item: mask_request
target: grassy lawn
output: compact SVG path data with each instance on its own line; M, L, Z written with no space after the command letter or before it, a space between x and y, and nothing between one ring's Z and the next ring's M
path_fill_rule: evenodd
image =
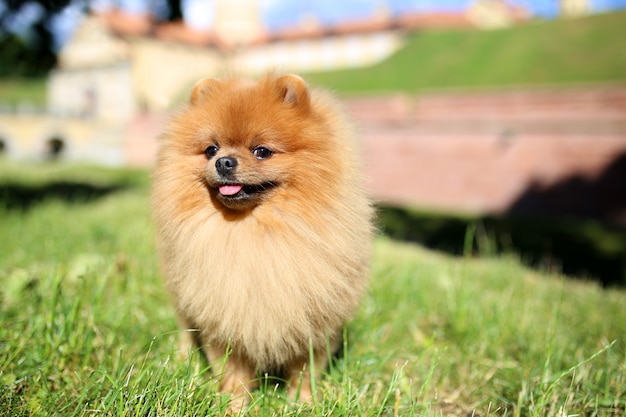
M607 416L626 415L626 292L616 289L604 290L596 285L526 269L515 256L483 257L452 257L380 236L375 242L371 288L354 320L348 325L342 358L333 364L327 376L316 382L318 397L314 406L290 404L274 381L263 381L261 390L253 392L250 416L467 416L561 416L570 415ZM187 362L176 357L176 319L159 277L148 210L148 172L48 165L17 166L3 161L0 170L0 411L9 416L48 415L166 416L217 415L220 411L216 383L206 371L206 363L197 355Z
M41 78L35 79L0 79L0 105L14 107L18 105L23 105L34 106L38 108L42 108L46 106L46 79Z
M506 29L486 31L462 30L429 31L415 33L408 38L406 46L389 59L372 67L315 74L311 74L307 77L315 84L327 86L342 92L356 93L368 91L422 91L431 89L543 85L553 85L579 83L626 82L626 54L622 52L621 40L626 22L626 11L575 19L561 19L547 22L537 21Z

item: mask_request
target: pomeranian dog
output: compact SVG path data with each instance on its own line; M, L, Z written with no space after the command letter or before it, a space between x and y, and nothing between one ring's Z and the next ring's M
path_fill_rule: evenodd
M249 391L257 386L259 371L286 377L289 398L311 400L311 372L314 377L326 368L329 353L340 346L343 325L354 312L367 284L372 233L372 206L363 189L363 180L353 130L337 102L328 93L310 88L298 75L268 75L254 82L237 79L203 79L194 86L189 104L173 118L162 137L153 179L152 203L162 268L183 329L196 329L196 333L183 332L187 352L195 340L202 348L219 381L219 391L230 394L236 410L246 405Z

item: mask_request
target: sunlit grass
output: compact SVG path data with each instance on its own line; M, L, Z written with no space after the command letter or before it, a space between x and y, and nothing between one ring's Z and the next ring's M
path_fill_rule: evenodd
M253 392L249 415L258 416L465 416L475 411L480 416L619 415L626 414L626 292L528 270L514 257L455 258L381 237L375 241L371 287L354 320L347 327L342 358L333 364L326 377L316 382L317 400L313 405L292 404L274 380L261 380L261 389ZM218 415L225 409L205 361L198 355L183 361L177 354L177 329L174 313L159 276L148 207L148 173L141 171L120 171L79 167L31 166L0 166L0 191L20 184L45 191L45 184L91 184L99 192L72 202L72 194L56 193L25 206L6 204L16 194L5 194L0 216L0 409L7 415L154 415L165 416Z
M455 30L421 31L408 36L406 46L389 59L371 67L323 73L311 74L307 77L314 83L335 89L341 92L421 91L450 88L555 85L564 85L580 83L626 82L626 54L620 53L620 42L626 22L626 11L612 13L575 19L562 19L551 21L534 21L517 26L498 30Z
M5 106L11 106L14 110L16 106L33 106L36 108L44 108L46 105L46 82L45 78L27 79L4 79L0 78L0 105Z

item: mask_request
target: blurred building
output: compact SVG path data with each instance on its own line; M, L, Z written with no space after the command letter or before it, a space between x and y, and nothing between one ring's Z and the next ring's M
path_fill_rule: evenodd
M156 23L150 15L131 15L118 10L111 10L88 16L72 38L59 53L59 68L50 75L50 109L60 114L90 114L107 119L129 120L137 111L161 111L186 98L184 94L200 78L231 73L254 75L270 70L285 72L311 72L367 66L386 59L403 45L403 37L407 31L447 27L500 27L528 18L527 13L502 1L479 0L465 12L411 13L394 16L384 4L366 19L347 20L332 26L322 25L315 16L304 16L299 25L271 32L263 25L256 0L215 1L210 27L184 22ZM114 109L108 104L112 99L117 103Z
M528 11L522 7L514 5L502 0L478 0L471 4L467 11L467 18L476 26L485 29L495 29L505 27L527 19L531 16Z
M132 76L131 48L128 42L112 33L104 20L90 17L83 21L70 42L58 54L58 68L51 73L48 82L48 108L51 113L58 116L76 116L84 118L92 118L117 123L130 120L137 113L137 104L135 94L135 83Z
M586 15L590 13L592 8L589 0L561 0L561 15L568 17L573 17Z
M4 154L16 159L58 159L114 165L148 165L152 163L156 147L155 138L160 132L168 111L178 103L185 101L194 83L201 78L236 73L253 76L268 70L302 73L367 66L384 60L400 48L407 32L440 28L480 28L499 27L526 19L528 14L504 1L477 0L467 11L393 14L384 1L371 15L364 18L345 20L333 25L324 25L315 15L304 15L296 26L269 31L262 22L257 0L207 0L202 10L194 10L181 22L157 22L151 14L129 13L119 9L102 10L85 17L71 38L59 52L58 66L48 77L48 111L44 114L0 115L0 139Z

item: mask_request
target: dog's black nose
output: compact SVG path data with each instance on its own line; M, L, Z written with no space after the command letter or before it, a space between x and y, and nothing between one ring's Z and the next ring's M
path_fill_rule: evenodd
M217 159L215 164L217 172L222 175L227 175L233 173L238 163L236 159L232 157L222 157Z

